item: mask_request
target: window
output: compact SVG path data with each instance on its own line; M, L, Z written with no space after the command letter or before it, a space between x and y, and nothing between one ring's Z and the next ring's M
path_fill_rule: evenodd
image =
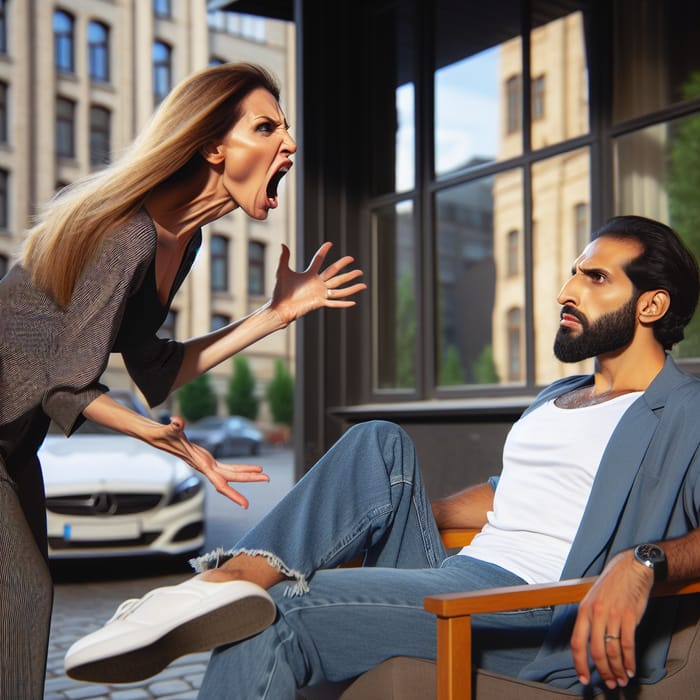
M265 294L265 244L258 242L250 241L248 245L248 294L252 296L261 296Z
M7 230L9 227L9 204L10 200L9 187L9 175L8 171L0 169L0 228Z
M8 50L7 43L7 0L0 0L0 54L7 54Z
M8 143L8 85L4 82L0 82L0 143Z
M171 17L172 13L171 0L153 0L153 14L157 17L167 18Z
M62 10L57 10L54 14L53 26L54 34L54 60L56 68L60 71L70 73L74 73L74 20L73 16Z
M367 119L367 166L350 183L365 195L362 216L351 223L369 222L362 249L369 252L370 295L362 345L367 348L367 378L362 387L347 389L348 403L425 400L533 391L561 369L550 351L558 322L556 296L575 256L576 227L574 205L591 201L591 141L588 111L588 61L591 53L585 42L584 3L541 0L500 2L493 11L476 17L463 0L436 0L432 3L396 2L366 4L367 60L376 67L366 88Z
M222 32L234 36L238 36L254 42L264 42L266 38L266 26L264 18L230 11L218 10L207 11L207 19L208 27L212 30Z
M508 231L507 238L506 263L507 269L506 274L510 277L517 275L520 271L520 233L516 230Z
M507 337L508 359L508 382L518 382L523 379L522 372L523 367L521 342L522 342L522 311L516 307L508 311L507 316Z
M521 77L518 75L509 78L506 83L506 107L507 121L506 128L508 135L519 131L521 127L522 99L521 86Z
M211 317L210 326L210 331L215 331L220 329L228 325L231 321L228 315L214 313Z
M157 40L153 45L152 53L153 65L153 86L154 100L156 105L162 101L171 89L172 85L172 52L170 47L166 44Z
M533 121L543 119L545 116L545 76L541 75L533 79L532 84L532 92L531 101L532 117Z
M157 334L159 338L170 339L176 339L177 317L177 311L171 308L168 311L166 318Z
M7 256L3 254L0 254L0 279L6 275L9 269L9 260Z
M75 145L75 103L68 99L58 97L56 105L56 154L59 158L74 159L76 154Z
M92 80L104 82L108 82L110 78L109 45L109 30L106 25L96 21L91 21L88 26L88 53L89 75Z
M111 149L110 132L111 112L105 108L93 105L90 109L90 165L97 166L109 163Z
M227 237L219 235L214 235L211 237L210 250L210 282L212 291L221 292L229 291L229 241Z

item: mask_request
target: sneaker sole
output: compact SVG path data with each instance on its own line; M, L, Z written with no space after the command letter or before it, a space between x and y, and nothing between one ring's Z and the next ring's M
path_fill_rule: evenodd
M125 653L88 662L66 669L66 674L76 680L101 683L131 683L154 676L176 659L187 654L209 651L215 647L240 641L259 633L271 625L276 616L276 606L269 600L259 596L251 596L234 601L229 605L204 614L173 629L151 644L133 649Z

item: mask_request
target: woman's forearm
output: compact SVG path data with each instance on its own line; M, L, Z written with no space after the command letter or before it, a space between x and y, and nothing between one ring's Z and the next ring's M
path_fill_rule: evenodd
M274 332L283 329L286 325L268 303L247 316L216 331L185 341L183 361L171 391L173 391L196 378L242 350Z

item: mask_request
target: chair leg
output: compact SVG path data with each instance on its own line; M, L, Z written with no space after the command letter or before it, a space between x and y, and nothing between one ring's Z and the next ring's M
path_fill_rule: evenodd
M437 617L437 700L472 700L471 657L471 615L448 618Z

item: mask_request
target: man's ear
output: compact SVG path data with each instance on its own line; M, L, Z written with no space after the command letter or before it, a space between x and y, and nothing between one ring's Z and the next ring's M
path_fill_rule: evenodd
M204 159L204 160L213 165L217 165L224 161L225 155L223 144L219 141L211 141L200 148L200 153Z
M640 316L640 320L652 323L660 318L667 312L670 305L670 296L667 290L662 289L650 290L642 293L639 298L638 307Z

